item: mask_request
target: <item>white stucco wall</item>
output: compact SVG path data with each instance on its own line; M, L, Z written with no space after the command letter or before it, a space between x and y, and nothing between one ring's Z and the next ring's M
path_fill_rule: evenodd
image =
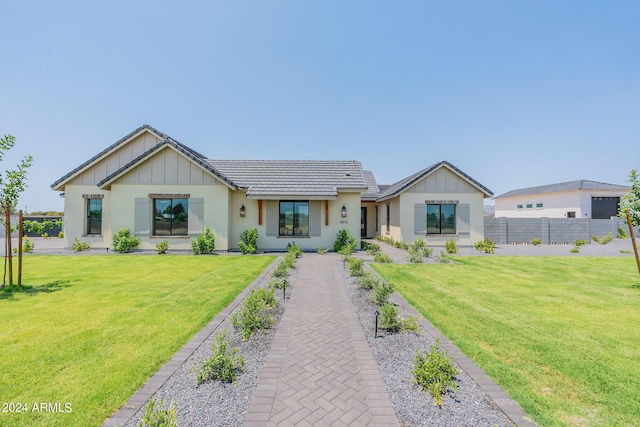
M575 218L592 218L592 197L621 197L626 193L599 191L572 191L570 192L549 193L517 197L501 198L495 199L495 217L522 218L540 218L544 217L553 218L567 218L567 212L575 212ZM544 208L536 208L537 203L542 203ZM524 209L517 209L517 205L522 205ZM531 204L533 208L526 208L527 204Z
M91 247L100 248L105 248L110 245L111 237L111 224L109 215L104 214L110 210L111 202L111 192L99 189L94 185L71 185L66 187L65 196L64 220L63 228L65 243L66 247L72 247L75 237L84 242L89 243ZM82 194L103 194L104 198L102 199L103 209L102 228L103 232L102 236L86 236L86 200ZM108 236L109 245L104 244L105 236Z

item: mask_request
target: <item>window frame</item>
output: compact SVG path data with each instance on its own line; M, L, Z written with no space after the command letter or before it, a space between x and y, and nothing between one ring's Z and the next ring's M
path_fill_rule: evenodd
M427 229L426 236L457 236L458 228L457 222L458 220L458 202L438 202L430 201L426 203L426 221ZM430 222L429 216L430 214L430 207L438 207L436 212L437 218L437 232L433 230L433 217ZM448 222L445 216L447 214L443 210L442 206L451 207L453 210L453 218L452 222ZM453 228L453 232L450 231L451 227L446 226L442 224L450 224ZM432 213L433 215L433 209L431 209Z
M103 195L84 195L85 201L85 227L84 231L86 236L102 236L102 223L104 207L103 206ZM96 203L94 202L99 202L99 214L93 214L93 220L91 215L92 207L92 203ZM95 232L92 228L92 224L96 222L96 217L99 224L99 231Z
M189 197L184 197L184 195L154 195L151 199L151 210L152 214L151 233L151 237L185 237L189 236ZM171 209L170 218L168 218L168 233L158 233L158 226L159 222L158 218L157 201L169 201L169 206L162 210L161 216L166 218L165 213L166 209ZM175 213L174 209L178 207L183 201L184 203L182 212ZM181 215L179 222L174 220L174 216L179 214ZM179 228L175 227L175 224L180 224ZM174 201L181 201L175 204Z
M306 238L310 237L310 204L309 200L280 200L278 203L278 237L294 238L299 237ZM286 216L288 211L285 212L283 217L283 204L291 204L291 234L285 233L283 235L283 229L286 229L288 222ZM306 203L306 225L303 221L301 224L301 212L300 208L304 206ZM306 226L306 234L305 231L305 224Z

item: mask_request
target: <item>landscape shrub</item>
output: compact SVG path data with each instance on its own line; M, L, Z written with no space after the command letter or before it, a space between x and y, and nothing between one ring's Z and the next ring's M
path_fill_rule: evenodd
M458 250L457 249L456 243L454 239L448 239L445 243L445 250L446 250L448 254L453 254L457 253Z
M384 280L380 280L375 283L374 282L372 291L369 297L371 301L375 304L380 306L384 306L388 301L389 297L393 294L394 290L393 286L388 282Z
M381 328L390 332L398 332L402 329L402 324L401 320L398 315L398 308L393 304L388 302L381 307L380 325Z
M240 249L243 254L254 254L257 252L257 248L258 230L252 227L243 231L240 236L240 241L238 244Z
M422 354L417 349L414 358L414 366L413 373L415 382L425 390L429 392L434 399L434 405L442 405L442 397L449 389L454 391L458 389L455 378L460 372L454 365L446 350L440 348L441 346L439 338L435 342L429 349Z
M368 271L365 271L362 276L361 276L359 281L360 283L360 287L370 290L373 289L375 283L380 280L377 276L372 273Z
M257 331L264 331L272 327L275 321L272 312L276 307L275 296L273 289L262 288L257 290L253 289L245 299L239 311L234 314L231 319L232 325L236 327L241 328L243 340L247 340Z
M24 237L22 243L22 253L29 253L34 251L35 245L31 240L26 237ZM16 253L18 252L18 248L13 248L13 252Z
M290 283L286 277L274 277L274 278L270 280L269 285L272 289L283 289L289 287Z
M177 419L175 402L173 400L168 408L164 409L164 398L158 402L154 399L150 399L145 408L143 416L141 421L138 425L138 427L177 427Z
M392 263L393 261L391 257L387 254L384 254L380 252L374 255L374 262L379 263Z
M204 233L199 234L195 240L192 240L191 244L193 253L197 255L202 254L213 254L215 247L215 235L211 231L209 227L206 227Z
M166 254L167 250L168 250L169 244L167 240L163 240L156 245L156 252L159 254Z
M422 251L418 251L412 247L410 247L409 250L409 254L408 261L411 263L423 263L424 261L424 257Z
M579 253L580 251L579 246L575 246L569 251L572 253Z
M410 315L405 318L401 319L402 323L402 327L401 327L403 331L409 331L417 333L419 333L420 329L419 321L417 317Z
M289 264L284 260L277 264L271 274L274 277L279 277L279 278L288 276Z
M619 225L617 232L617 238L622 239L626 239L628 236L626 231L620 226Z
M400 249L404 249L404 250L408 249L409 245L406 243L402 241L396 241L393 244L396 248Z
M536 238L538 237L535 238L531 240L531 244L535 246L540 245L542 243L540 238Z
M352 246L351 253L356 249L357 243L356 239L350 232L350 228L345 228L347 229L342 229L338 231L334 245L334 252L338 252L346 246Z
M422 252L423 257L429 257L433 254L433 249L428 247L426 242L424 239L418 238L420 239L417 239L410 245L409 250L413 249L418 252Z
M588 243L586 242L588 241L584 240L577 239L573 241L573 243L575 247L579 247Z
M328 249L323 246L319 246L317 249L317 253L323 255L327 253L328 251Z
M291 242L287 244L287 253L295 257L293 258L298 258L302 256L303 252L301 248L294 242Z
M74 241L72 245L72 250L75 252L80 252L89 250L90 248L89 244L85 242L81 242L78 238L74 238Z
M600 237L594 235L592 238L593 241L602 245L605 245L609 243L613 240L613 237L611 233L608 233L608 234L601 238L598 238Z
M364 248L367 253L371 255L375 255L376 253L380 252L381 249L379 245L371 243L365 242L363 241L365 244Z
M349 259L350 271L350 276L354 277L358 277L362 276L364 272L363 269L364 261L360 258L353 257Z
M128 253L134 248L139 247L140 241L138 237L130 233L129 228L122 228L115 233L112 238L112 242L114 251L121 253Z
M228 331L226 330L217 334L212 345L213 353L211 357L203 362L197 373L197 377L196 381L198 385L211 380L217 380L226 383L232 383L237 378L237 374L243 371L245 362L244 357L240 354L238 347L230 349L231 341L227 336Z
M436 262L439 263L450 263L451 261L443 251L440 251L440 255L436 258Z
M64 232L60 231L58 234L58 238L60 238L60 239L64 238Z

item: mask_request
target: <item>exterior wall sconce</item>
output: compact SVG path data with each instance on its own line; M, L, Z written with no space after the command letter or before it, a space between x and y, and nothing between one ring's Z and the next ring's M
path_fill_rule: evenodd
M240 209L240 217L245 217L246 215L246 209L244 204L243 203Z
M341 214L343 218L347 216L347 210L345 205L343 203L342 211L341 209Z

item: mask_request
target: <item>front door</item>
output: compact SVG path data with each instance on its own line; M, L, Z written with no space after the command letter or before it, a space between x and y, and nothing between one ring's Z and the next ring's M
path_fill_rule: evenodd
M367 207L361 207L361 237L366 239L367 235L367 219L366 221L367 215Z

